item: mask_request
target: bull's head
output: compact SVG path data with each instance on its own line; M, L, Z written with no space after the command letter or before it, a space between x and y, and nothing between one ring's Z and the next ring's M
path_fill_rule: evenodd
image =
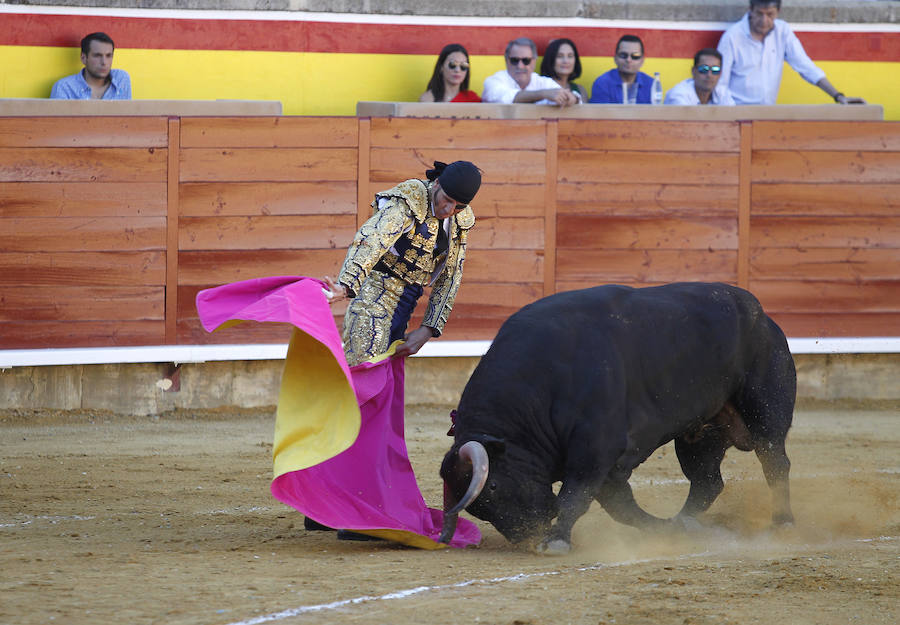
M490 522L509 542L536 541L546 536L557 510L556 500L550 487L531 480L520 471L516 471L506 456L505 441L482 434L475 440L455 444L445 456L440 472L444 482L444 524L440 542L449 543L455 531L458 513L464 508L475 517Z

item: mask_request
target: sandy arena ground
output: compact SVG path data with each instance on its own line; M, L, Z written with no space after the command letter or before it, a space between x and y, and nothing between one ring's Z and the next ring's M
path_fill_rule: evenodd
M512 547L491 527L480 522L485 538L480 548L427 552L393 544L338 541L332 532L304 532L301 515L268 495L274 417L270 412L128 418L86 414L0 414L0 623L22 625L55 623L145 624L365 623L396 624L484 623L509 625L604 624L895 624L900 622L900 411L799 410L789 440L796 526L772 532L768 526L771 502L755 456L730 449L723 465L727 487L704 520L710 526L699 535L653 536L614 523L596 503L575 527L576 550L567 557L543 557ZM440 506L439 462L450 443L446 435L449 406L412 406L406 413L411 458L427 502ZM660 450L631 479L639 501L652 512L667 516L676 513L687 491L671 445Z

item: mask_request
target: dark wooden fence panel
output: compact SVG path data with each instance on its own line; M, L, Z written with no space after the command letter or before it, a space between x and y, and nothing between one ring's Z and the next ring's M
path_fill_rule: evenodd
M738 123L667 122L559 120L559 138L556 276L557 291L613 282L638 286L681 280L718 280L735 283L737 279L739 158L741 136Z
M134 118L116 117L64 118L0 118L0 303L0 348L102 346L156 344L164 341L167 146L166 119L157 117Z
M37 117L0 120L0 349L181 343L286 342L291 330L285 326L247 324L210 335L200 327L193 302L199 289L267 275L336 275L358 224L369 216L372 195L410 177L422 177L433 161L472 160L484 170L484 182L474 206L478 220L470 237L465 276L445 338L490 339L510 313L551 292L612 282L640 286L682 280L744 281L791 336L897 336L900 322L900 124L893 122L686 122L576 119L542 120L382 118L228 117ZM332 311L340 325L345 304ZM424 300L411 324L420 322Z
M178 243L179 250L176 335L181 343L287 342L290 328L267 324L244 324L208 335L200 326L194 303L197 291L228 282L273 275L334 275L356 230L357 203L358 121L354 118L316 118L282 117L274 118L185 118L182 122L179 197Z
M896 335L900 326L900 186L900 127L895 123L754 122L752 136L750 247L750 287L790 336L814 336Z

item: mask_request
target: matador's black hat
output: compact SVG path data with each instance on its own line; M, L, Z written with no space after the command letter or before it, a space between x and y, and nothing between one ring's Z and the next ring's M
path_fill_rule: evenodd
M481 170L471 162L465 161L456 161L448 165L442 162L434 161L434 169L427 170L426 175L429 180L437 179L441 187L449 197L462 204L469 204L475 196L480 187L481 181Z

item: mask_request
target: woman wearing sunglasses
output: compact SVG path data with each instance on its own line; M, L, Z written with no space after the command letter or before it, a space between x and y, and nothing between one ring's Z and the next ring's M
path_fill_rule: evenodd
M601 75L593 82L590 103L624 103L623 92L627 90L631 99L628 103L643 104L650 104L653 78L640 70L644 62L644 48L642 40L635 35L626 34L619 39L614 57L616 68Z
M449 44L443 48L437 60L433 73L426 90L419 98L419 102L481 102L481 98L473 91L469 90L470 67L468 52L461 44Z
M714 48L703 48L695 54L692 70L692 77L681 82L669 90L663 104L672 105L703 105L707 104L718 105L735 105L735 101L726 87L718 84L722 68L722 55Z

